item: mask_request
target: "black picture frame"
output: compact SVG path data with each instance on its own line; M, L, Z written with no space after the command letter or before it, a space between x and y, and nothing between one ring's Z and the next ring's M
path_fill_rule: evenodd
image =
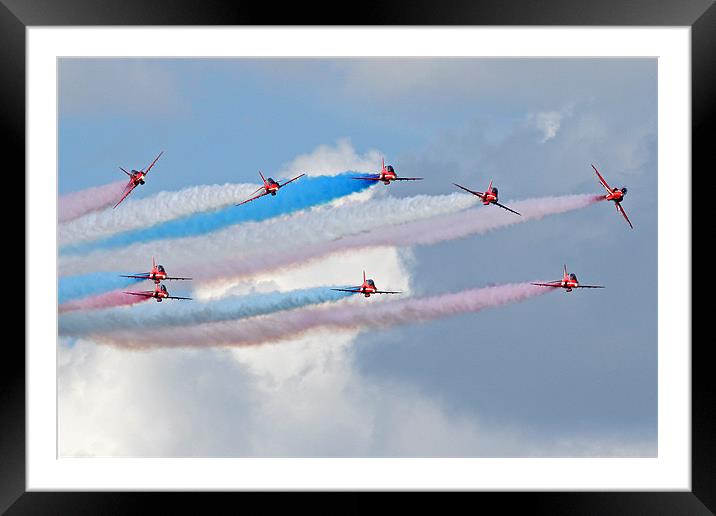
M25 170L25 30L27 26L148 25L538 25L691 26L692 55L692 170L705 167L716 139L714 108L716 93L716 7L713 0L612 0L488 1L454 0L450 3L424 0L350 3L321 5L299 2L282 4L280 9L266 3L213 0L199 2L188 0L0 0L0 54L2 99L0 121L5 148L5 166ZM707 355L712 339L692 340L692 491L686 492L587 492L476 493L481 499L499 504L501 512L518 509L555 514L716 514L716 405L712 367ZM25 492L25 351L16 340L5 338L0 379L0 511L9 514L80 514L144 512L147 504L160 498L165 512L173 506L190 508L187 494L177 493L170 497L155 493L127 493ZM351 512L373 507L358 499L350 504ZM11 218L6 211L5 220L17 220L20 207L15 207ZM199 495L197 502L206 509L206 495ZM11 197L19 198L16 184ZM236 496L226 492L221 498Z

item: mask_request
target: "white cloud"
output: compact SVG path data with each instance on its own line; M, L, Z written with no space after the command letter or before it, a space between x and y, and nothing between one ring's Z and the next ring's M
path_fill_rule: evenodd
M73 348L61 347L59 376L60 456L284 456L367 456L574 456L647 455L655 453L655 443L587 436L536 439L514 427L489 427L473 415L451 413L442 406L440 400L400 382L381 380L364 375L353 365L353 333L320 332L296 341L249 349L160 350L140 353L99 346L87 341L79 341Z
M369 150L362 154L358 154L348 138L337 139L335 145L322 144L317 147L311 152L297 156L291 162L284 164L281 170L282 174L288 175L306 172L312 175L336 175L347 170L360 172L375 173L380 172L382 154L377 150Z
M545 111L534 113L529 113L527 116L527 124L532 127L538 130L541 134L539 141L540 143L544 143L556 137L560 129L564 117L571 115L571 109L559 111Z
M553 111L549 112L541 112L534 115L533 122L536 128L542 132L542 137L540 141L542 144L555 137L560 127L562 118L562 114L558 112Z

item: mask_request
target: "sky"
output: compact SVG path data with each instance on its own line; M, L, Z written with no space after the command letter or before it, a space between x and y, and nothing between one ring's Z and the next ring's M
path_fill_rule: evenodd
M319 328L296 337L247 348L213 346L131 350L105 344L87 335L58 338L59 439L62 456L170 456L395 457L656 456L657 448L657 61L653 59L62 59L59 63L59 196L124 179L119 167L139 169L164 152L145 184L133 192L124 206L130 215L94 213L60 226L60 236L98 230L103 217L129 217L141 201L157 206L172 192L193 186L256 183L259 169L279 179L301 171L315 177L347 170L378 172L382 156L400 175L424 177L423 181L378 185L363 195L395 207L401 198L455 194L454 182L482 192L493 178L503 203L547 196L602 193L590 164L595 164L611 185L630 188L624 204L635 230L607 203L430 245L376 247L337 254L223 285L233 295L360 283L364 267L381 287L402 289L411 297L426 297L490 285L560 278L564 263L585 283L607 285L605 289L555 293L476 312L389 327L368 325L337 332ZM360 298L346 303L379 303L385 300ZM142 306L114 308L139 315ZM193 287L170 285L181 296ZM158 214L183 207L168 203ZM213 286L195 294L211 297ZM307 188L300 180L287 189ZM99 263L111 254L96 254Z

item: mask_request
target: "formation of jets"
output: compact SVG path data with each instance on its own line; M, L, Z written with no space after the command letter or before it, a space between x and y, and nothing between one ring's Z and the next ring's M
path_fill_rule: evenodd
M122 275L122 277L150 280L156 284L154 290L124 293L155 299L158 303L165 299L176 299L187 300L192 298L184 297L170 296L166 288L161 282L165 280L192 280L187 277L169 277L162 265L157 265L152 256L152 268L150 272L127 275ZM267 195L275 196L281 188L304 176L305 172L282 183L270 178L266 179L259 170L263 184L247 199L237 204L239 206ZM596 167L592 164L599 181L606 191L605 200L614 202L615 206L633 230L633 226L621 204L627 192L627 187L618 188L609 186ZM487 190L483 192L475 191L453 182L453 185L479 198L486 207L492 204L520 216L521 214L499 202L498 190L490 179ZM163 150L146 169L127 171L120 167L130 178L121 197L114 207L115 209L137 186L145 184L146 176L162 155ZM381 170L378 174L353 178L351 179L381 182L387 185L394 181L415 181L424 179L417 177L398 177L392 164L386 166L383 158ZM555 288L561 288L568 292L578 288L606 288L599 285L583 285L579 283L575 274L568 272L565 264L563 279L542 283L531 283L534 285ZM359 286L342 289L331 289L337 291L348 292L365 296L367 298L374 294L400 294L400 291L386 291L378 290L373 279L367 279L363 270L363 283Z
M259 170L263 184L247 199L235 205L242 205L269 194L275 196L281 188L305 175L305 172L299 175L281 183L270 177L267 180ZM609 186L596 167L592 164L600 183L606 190L605 200L614 202L617 211L621 213L629 225L633 229L632 224L621 204L627 192L627 187L618 188ZM383 158L381 170L378 174L366 176L355 177L351 179L381 182L387 185L394 181L415 181L425 179L418 177L399 177L391 164L386 166ZM456 187L480 198L485 206L492 204L518 215L522 215L499 202L498 191L491 179L485 192L475 191L453 182ZM162 155L163 150L145 170L134 170L127 172L124 168L120 167L130 178L120 199L114 207L116 208L137 186L145 184L145 178L153 166Z
M154 290L144 291L125 291L124 293L132 295L155 299L159 303L164 299L170 299L191 300L192 298L185 297L171 296L161 281L166 280L190 280L193 278L187 277L172 277L168 276L164 267L160 264L156 264L153 256L152 259L152 268L150 272L127 275L121 275L121 277L150 280L156 284Z

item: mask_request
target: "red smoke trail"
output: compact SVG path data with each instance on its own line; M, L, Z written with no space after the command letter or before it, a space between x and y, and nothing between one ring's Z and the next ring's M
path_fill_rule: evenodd
M91 336L98 342L127 348L140 349L158 347L251 346L294 338L314 329L325 328L340 330L354 330L414 323L469 312L477 312L487 308L521 301L554 291L526 283L518 283L474 289L432 297L375 303L368 300L363 304L339 304L321 308L300 309L269 315L224 322L200 324L191 327L138 330L131 329Z
M146 301L147 298L125 294L122 290L117 290L94 296L90 296L82 299L72 301L59 305L58 312L63 313L76 310L89 310L131 305Z
M126 184L125 180L86 189L80 191L71 193L60 197L58 204L58 221L61 223L66 222L79 217L87 213L111 206L118 201Z

